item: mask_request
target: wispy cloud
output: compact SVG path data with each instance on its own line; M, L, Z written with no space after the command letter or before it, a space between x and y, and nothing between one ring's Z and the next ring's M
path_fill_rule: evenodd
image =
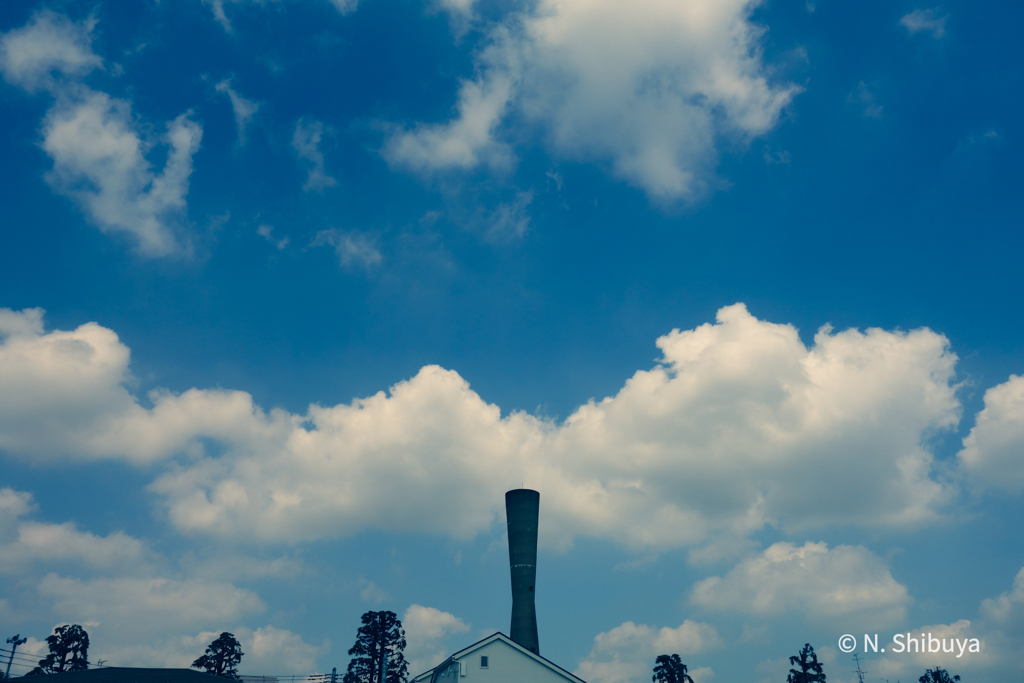
M392 599L392 595L383 589L374 582L364 579L360 579L359 584L360 588L359 595L362 600L379 604L388 600Z
M380 264L382 260L382 256L376 246L376 238L369 234L357 231L344 231L332 228L318 232L310 243L309 247L331 246L335 249L341 266L346 267L359 266L366 269L370 269Z
M203 3L209 6L213 15L216 20L229 35L234 33L234 27L226 11L226 5L240 5L249 4L262 6L268 4L267 0L203 0ZM359 0L327 0L336 8L339 13L346 14L352 12L357 8Z
M238 94L231 86L231 78L218 82L215 87L217 92L225 94L229 97L236 122L237 134L237 144L243 147L246 141L246 129L261 105L259 102L247 99Z
M847 103L856 105L861 109L863 116L867 118L880 119L882 115L883 105L879 104L876 97L869 89L865 82L861 81L858 85L847 97Z
M265 238L269 242L275 246L278 250L282 250L286 248L290 242L289 238L285 237L279 240L273 236L273 230L272 226L265 224L261 224L257 229L257 234Z
M292 146L299 158L309 162L310 166L304 187L306 191L319 191L337 184L335 179L326 173L324 157L320 147L325 131L323 123L319 121L309 121L302 119L296 125L292 139Z
M945 25L950 16L937 8L931 9L919 9L905 15L901 18L899 23L905 27L911 35L921 32L929 32L935 40L943 39L945 32Z
M166 256L183 251L187 247L176 233L183 224L193 156L199 147L203 131L188 111L167 124L165 133L159 140L167 149L166 165L158 174L154 172L144 153L150 145L141 138L127 101L112 98L104 93L82 88L61 96L44 121L42 148L53 158L54 166L46 178L55 191L74 200L103 232L128 233L136 239L140 252L148 256Z
M6 80L30 91L48 90L56 100L43 121L41 146L55 163L47 179L54 191L72 199L101 231L108 233L125 233L133 236L142 255L158 257L189 251L185 230L186 201L193 158L202 137L202 129L188 111L166 124L166 132L155 140L142 134L130 102L87 87L77 80L103 63L91 50L92 19L77 23L50 11L36 13L26 26L9 32L0 37L0 67ZM157 143L167 151L163 169L156 173L146 155Z
M104 67L102 59L92 51L92 33L97 21L93 16L81 22L73 22L68 17L49 10L43 10L36 13L24 27L10 31L0 37L0 70L7 81L31 92L56 88L60 78L80 78L95 69Z

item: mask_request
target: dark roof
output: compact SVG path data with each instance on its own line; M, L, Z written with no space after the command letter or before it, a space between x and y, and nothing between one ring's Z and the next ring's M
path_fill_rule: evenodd
M147 668L105 667L86 670L17 678L23 683L226 683L226 679L191 669L165 668Z

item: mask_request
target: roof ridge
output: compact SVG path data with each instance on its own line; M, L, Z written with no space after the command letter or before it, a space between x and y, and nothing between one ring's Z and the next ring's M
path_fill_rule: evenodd
M518 651L534 659L574 681L581 683L587 683L581 679L552 661L522 646L500 631L497 631L455 652L444 661L456 660L489 642L498 639L513 647ZM434 671L439 664L414 677L410 681L415 681Z

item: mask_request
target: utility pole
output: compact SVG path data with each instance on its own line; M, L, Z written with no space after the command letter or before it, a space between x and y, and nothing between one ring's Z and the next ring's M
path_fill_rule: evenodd
M864 674L869 673L861 669L859 659L859 654L854 654L853 656L857 665L857 669L853 672L858 674L859 679L859 683L864 683Z
M383 653L380 676L380 683L386 683L387 663L387 650L385 649Z
M27 638L20 638L20 634L16 634L15 636L8 638L6 642L12 645L9 660L6 670L6 677L9 678L10 671L15 651L18 646L27 642Z

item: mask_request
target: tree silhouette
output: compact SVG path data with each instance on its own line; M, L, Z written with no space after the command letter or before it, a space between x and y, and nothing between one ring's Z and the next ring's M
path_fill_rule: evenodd
M796 665L800 665L800 670L791 669L786 683L825 683L826 677L814 651L813 647L808 642L801 650L797 656L793 656L789 657L791 666Z
M655 667L653 671L652 682L657 683L694 683L693 679L687 674L687 665L681 662L680 656L676 653L671 655L659 655L656 659Z
M192 663L191 667L203 669L207 673L235 680L239 678L237 668L243 655L240 644L236 638L230 632L222 632L219 637L206 648L205 654L198 658Z
M348 653L352 658L342 683L381 683L380 676L386 653L387 657L386 677L384 683L405 683L409 670L403 654L406 645L405 634L400 621L393 611L367 611L361 618L363 626L358 629L356 641Z
M952 676L945 670L937 666L934 670L928 669L924 675L919 678L919 683L953 683L961 680L959 675Z
M88 668L87 654L88 656L89 638L87 632L79 625L65 625L55 628L53 634L46 639L50 652L45 658L39 661L39 665L26 675L39 675L84 670Z

